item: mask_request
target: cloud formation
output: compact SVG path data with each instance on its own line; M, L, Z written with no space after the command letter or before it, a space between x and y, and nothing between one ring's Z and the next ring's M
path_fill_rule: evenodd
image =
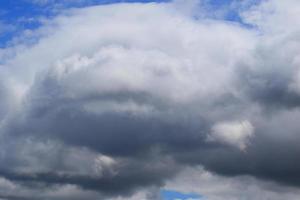
M10 56L4 53L0 71L0 146L1 150L0 161L0 196L7 199L70 199L70 193L78 194L73 199L115 198L160 199L155 193L169 180L185 168L202 166L208 171L223 176L247 176L269 181L275 185L283 183L282 190L291 190L290 186L298 188L300 184L298 172L300 165L297 158L299 154L299 111L300 93L298 21L296 13L300 12L300 4L295 0L269 0L240 10L243 24L210 17L203 5L196 1L182 8L182 1L163 3L126 3L67 10L52 20L45 21L43 26L32 34L36 42L28 44L20 38L15 46L8 49ZM45 192L42 196L36 195L36 190ZM210 199L222 199L213 195ZM150 192L144 192L148 187Z
M240 122L224 122L216 124L212 127L212 131L210 135L208 136L208 140L215 141L219 141L225 143L229 145L235 146L241 149L241 150L245 150L247 146L248 141L253 134L254 130L254 128L250 122L246 121L242 121Z

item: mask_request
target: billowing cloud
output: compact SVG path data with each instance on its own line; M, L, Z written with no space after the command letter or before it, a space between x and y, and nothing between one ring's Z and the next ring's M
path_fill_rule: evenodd
M16 45L6 50L10 56L2 56L0 91L0 145L1 150L0 159L0 198L15 199L93 199L98 198L111 199L159 199L157 192L166 182L187 167L202 167L210 173L216 173L218 177L247 176L259 181L267 180L274 184L284 184L285 189L300 186L299 175L300 163L296 161L299 154L299 90L299 32L297 26L290 27L289 23L298 23L296 14L300 9L299 2L292 0L285 1L271 0L255 5L241 8L241 23L226 21L206 13L206 7L196 1L182 8L182 1L163 3L126 3L67 10L52 20L46 20L43 26L31 34L33 44L19 39ZM270 188L256 189L267 194ZM36 191L45 191L40 197ZM71 197L69 193L78 194Z

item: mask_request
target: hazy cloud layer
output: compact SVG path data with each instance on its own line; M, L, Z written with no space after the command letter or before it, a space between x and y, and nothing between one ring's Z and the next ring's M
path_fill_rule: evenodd
M249 184L267 180L273 186L252 189L262 195L243 199L274 199L273 188L281 188L284 192L275 195L293 198L300 185L299 136L300 73L299 69L300 53L299 21L300 3L295 0L270 0L251 6L234 3L234 8L240 12L242 23L226 21L219 17L213 17L207 8L198 1L142 4L138 3L110 5L68 10L52 20L45 21L43 26L29 36L37 42L27 44L27 36L20 37L15 46L2 50L1 57L3 61L0 67L0 164L0 199L92 199L99 198L130 199L159 199L157 192L166 182L187 167L201 166L221 180L227 177L245 176L254 181ZM217 188L210 192L198 190L212 200L226 198ZM227 199L241 199L239 194L233 193ZM195 170L191 176L202 176L204 172ZM243 178L234 180L243 183Z

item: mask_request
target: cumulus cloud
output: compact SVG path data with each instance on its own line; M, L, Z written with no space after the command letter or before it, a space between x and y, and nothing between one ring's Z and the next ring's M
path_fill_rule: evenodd
M293 186L298 193L300 164L297 160L299 153L299 86L299 39L297 26L289 27L288 23L298 23L296 13L300 8L300 4L293 0L284 1L270 0L256 5L243 7L241 15L242 23L225 21L221 18L212 17L201 3L194 2L182 8L183 1L164 3L126 3L67 10L52 20L45 21L43 26L31 35L36 42L27 44L20 38L15 46L7 50L10 56L4 52L0 70L0 131L1 140L0 169L2 198L11 199L70 199L73 193L75 199L93 199L98 198L111 199L159 199L158 190L169 180L188 166L203 166L207 173L215 173L219 180L231 180L233 176L247 176L258 181L267 180L272 183ZM253 191L263 195L257 198L248 197L244 199L270 199L274 194L268 194L267 189L254 187ZM199 191L213 200L222 198L228 194L218 191L218 186L213 194L204 190ZM286 196L294 199L294 190L289 187ZM239 198L241 194L234 192L228 198ZM37 191L45 191L42 196L36 195ZM293 12L285 12L291 7ZM239 177L236 182L244 182Z
M254 129L254 128L250 122L246 121L242 121L240 122L223 122L215 124L212 128L212 131L208 138L208 140L221 142L238 147L242 150L246 149L249 138L253 135Z

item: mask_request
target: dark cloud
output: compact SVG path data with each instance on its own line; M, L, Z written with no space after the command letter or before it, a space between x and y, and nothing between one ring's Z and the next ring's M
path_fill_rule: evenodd
M187 166L203 166L206 170L229 177L246 175L279 183L300 187L299 175L300 164L297 160L300 138L298 133L300 113L298 109L300 99L297 55L300 51L293 43L299 40L292 29L290 34L255 21L251 23L260 26L259 30L218 20L193 19L193 3L180 11L175 3L125 4L94 7L72 11L48 23L40 32L50 30L56 34L43 38L31 47L22 51L4 65L8 72L0 88L0 95L5 96L0 101L1 157L0 176L25 188L45 190L49 187L55 192L59 186L75 186L84 191L95 192L104 198L129 196L138 191L151 187L159 187ZM10 194L2 198L13 199L23 199ZM145 198L158 199L157 195L151 193ZM253 20L248 12L245 20ZM260 12L260 6L251 8ZM281 8L277 8L281 18ZM291 16L282 16L288 20Z
M11 195L0 195L0 198L6 200L25 200L34 199L36 198L28 197L22 197Z
M35 183L42 187L48 187L58 185L70 184L79 186L84 189L98 191L105 195L112 196L121 194L126 196L137 190L146 186L148 187L153 186L158 186L163 184L163 180L171 177L178 171L180 167L175 165L171 160L160 161L148 159L143 161L128 160L116 169L116 173L110 173L106 172L97 177L77 174L50 172L41 173L24 172L24 173L9 171L4 171L0 172L1 176L12 181L15 181L29 187L36 187ZM152 161L153 164L149 165Z

